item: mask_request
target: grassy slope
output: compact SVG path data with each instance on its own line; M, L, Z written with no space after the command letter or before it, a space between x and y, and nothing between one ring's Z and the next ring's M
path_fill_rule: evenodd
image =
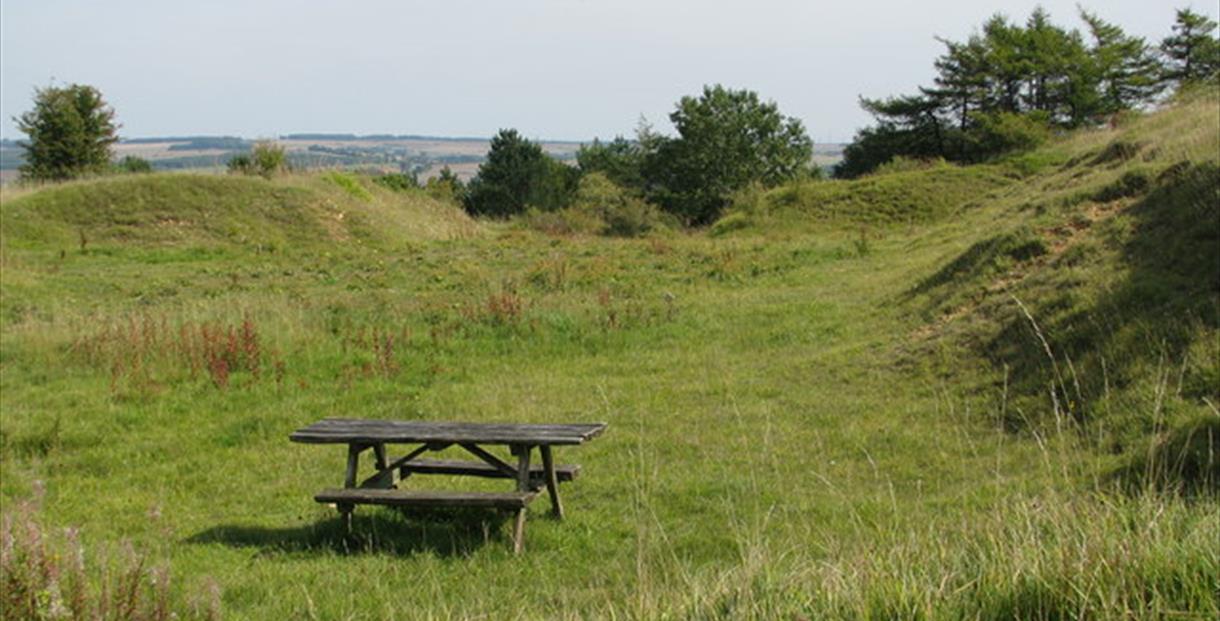
M785 188L753 200L726 237L684 236L643 240L552 239L489 225L475 226L422 201L318 177L274 181L159 176L49 189L3 202L0 499L27 498L37 479L46 482L45 513L53 523L81 525L87 544L129 538L169 560L188 589L210 576L223 587L225 610L237 618L663 616L1018 617L1216 612L1220 516L1212 499L1187 503L1155 497L1093 499L1093 489L1147 451L1124 445L1154 437L1134 422L1110 433L1088 421L1160 421L1153 432L1215 419L1205 391L1163 389L1164 368L1207 387L1207 347L1215 342L1215 272L1204 255L1176 284L1194 287L1102 335L1108 364L1130 377L1099 406L1092 395L1058 417L1080 417L1082 433L1051 434L1056 410L1041 386L1054 369L1009 294L1021 298L1050 337L1056 363L1092 370L1090 340L1072 346L1064 331L1091 326L1075 318L1133 280L1163 282L1159 253L1132 254L1161 219L1158 178L1177 161L1215 167L1215 100L1200 100L1117 131L1083 134L1018 161L975 169L910 171L854 182ZM471 519L418 518L374 509L358 511L359 542L344 542L332 511L313 505L308 495L340 477L340 452L289 444L285 434L326 414L480 420L606 420L607 435L558 457L585 465L585 476L565 489L570 518L561 524L536 511L527 528L527 555L511 558L500 526ZM189 346L202 323L237 329L244 320L258 334L259 368L236 368L223 389ZM185 197L97 213L86 202L105 195L122 204L147 192L176 197L209 182L233 185L197 202ZM183 211L147 207L185 202L210 210L174 237L154 225ZM1137 346L1174 323L1182 304L1196 314L1171 350ZM1166 218L1197 207L1214 224L1214 182L1203 177L1200 200L1170 201ZM1123 197L1098 194L1137 169L1149 183ZM327 228L332 204L372 225ZM1096 161L1115 142L1143 143L1136 155ZM1210 224L1197 231L1200 252L1213 240ZM1070 378L1055 387L1060 402L1075 390Z
M938 350L967 365L983 362L997 374L978 388L1005 392L1004 423L1009 429L1035 431L1070 418L1101 451L1117 454L1145 451L1150 432L1166 442L1175 436L1220 433L1213 404L1220 402L1220 141L1214 91L1189 95L1170 111L1137 119L1116 130L1080 132L1044 149L985 166L963 168L942 164L847 182L796 185L751 198L725 218L755 231L810 230L797 222L827 222L835 228L859 227L857 246L865 251L878 240L900 240L909 253L910 283L894 293L893 301L927 323L912 332L903 352L922 365ZM1220 479L1220 462L1193 454L1206 463L1185 466L1195 478ZM940 219L918 231L909 225L931 215ZM955 375L962 363L940 370ZM1050 410L1045 407L1054 383Z

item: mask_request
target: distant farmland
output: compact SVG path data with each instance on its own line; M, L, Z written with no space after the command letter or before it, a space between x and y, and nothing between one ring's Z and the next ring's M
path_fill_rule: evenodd
M415 172L422 180L435 175L446 166L464 180L474 176L489 147L489 139L383 135L361 136L345 134L288 134L275 140L287 149L291 163L300 168L344 168L396 172ZM256 140L237 137L213 136L129 138L116 145L114 153L116 159L132 156L148 159L158 170L221 170L233 155L249 150ZM16 178L16 170L22 161L20 148L14 140L0 141L0 182L8 182ZM547 153L560 160L574 163L576 153L582 143L577 141L543 141L539 142ZM815 147L814 163L823 167L832 165L841 159L842 144L826 144Z

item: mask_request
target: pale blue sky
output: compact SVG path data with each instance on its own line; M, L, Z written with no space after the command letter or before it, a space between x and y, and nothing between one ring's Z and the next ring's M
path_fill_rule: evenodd
M33 88L55 81L97 85L117 111L123 137L216 134L268 137L291 132L330 132L489 136L502 127L514 127L533 138L576 139L632 133L641 114L662 130L676 100L710 82L751 89L778 103L782 112L802 119L815 141L845 141L870 119L857 108L857 97L906 93L931 80L933 58L943 50L933 36L963 39L990 15L1000 11L1022 22L1036 4L1044 5L1058 24L1079 27L1074 0L990 2L986 0L858 1L471 0L314 2L306 0L180 2L172 0L0 0L0 135L20 138L10 118L28 108ZM1170 31L1174 7L1191 3L1150 0L1094 0L1082 4L1133 33L1157 42ZM1195 9L1215 17L1214 3L1195 2Z

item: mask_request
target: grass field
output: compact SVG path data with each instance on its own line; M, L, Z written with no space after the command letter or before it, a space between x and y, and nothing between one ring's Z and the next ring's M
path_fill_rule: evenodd
M917 166L855 181L807 183L747 195L712 229L631 240L545 236L513 223L471 221L457 207L339 173L272 180L163 174L57 186L4 197L0 238L0 466L9 559L35 522L51 535L72 525L94 569L127 541L154 567L171 567L170 605L189 615L255 619L524 618L926 618L930 619L1215 618L1220 612L1220 509L1216 496L1220 330L1220 136L1213 93L1119 127L1071 135L1040 151L979 167ZM342 481L342 449L290 444L288 433L325 415L483 421L608 421L608 432L586 446L558 450L558 460L582 463L582 477L563 488L568 519L555 522L539 500L528 523L525 555L512 557L506 524L484 514L402 514L374 507L357 510L355 539L344 538L335 510L312 503L312 493ZM453 485L419 476L410 485Z

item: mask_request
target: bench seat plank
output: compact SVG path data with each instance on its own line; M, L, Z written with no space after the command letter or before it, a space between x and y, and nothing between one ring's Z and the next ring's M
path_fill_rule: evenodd
M522 509L538 494L532 491L494 492L449 491L433 490L407 490L352 488L336 488L324 490L315 495L316 502L352 505L362 504L370 505L428 507L482 507L512 509Z
M506 474L486 463L480 461L460 460L425 459L413 459L402 465L403 469L409 472L423 474L447 474L473 476L492 478L509 478ZM562 482L572 481L580 473L580 466L576 464L557 464L555 468L557 479ZM531 465L530 472L531 478L541 478L544 474L543 464Z

